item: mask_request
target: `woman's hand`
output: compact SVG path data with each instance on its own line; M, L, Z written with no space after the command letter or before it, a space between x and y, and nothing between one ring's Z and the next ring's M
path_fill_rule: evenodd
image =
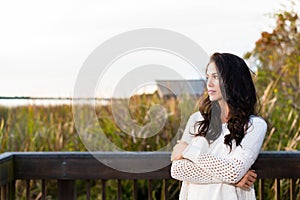
M236 186L241 188L244 189L248 189L253 185L257 178L257 175L254 170L249 170L237 184L236 182Z
M183 153L186 148L188 145L189 144L183 141L177 141L177 144L174 146L173 151L171 157L171 161L183 159Z

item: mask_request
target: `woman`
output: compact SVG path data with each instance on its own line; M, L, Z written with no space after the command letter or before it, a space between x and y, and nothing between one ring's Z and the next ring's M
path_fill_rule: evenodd
M257 116L255 108L257 101L256 91L252 79L250 71L243 59L232 54L226 53L216 53L212 55L206 70L207 86L207 95L201 103L199 111L191 116L188 122L186 130L195 135L190 143L188 137L185 133L182 140L174 147L171 158L172 162L171 172L171 176L176 179L183 181L180 196L180 200L242 200L251 200L255 199L255 194L253 186L248 189L245 185L241 187L237 187L237 183L241 180L248 182L247 177L243 178L256 159L261 148L267 128L267 124L262 118Z

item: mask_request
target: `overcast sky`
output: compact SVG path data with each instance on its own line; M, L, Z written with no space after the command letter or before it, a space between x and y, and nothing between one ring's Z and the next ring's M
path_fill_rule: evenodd
M289 1L261 0L181 0L152 0L148 1L134 0L81 1L75 0L69 1L11 0L11 1L0 1L0 96L43 96L68 97L72 96L77 75L84 62L94 49L110 38L124 32L142 28L159 28L172 30L182 34L195 41L209 54L216 52L230 52L242 56L246 52L251 50L254 46L255 41L259 38L262 31L270 31L276 22L267 15L282 8L281 4ZM121 77L116 77L116 81Z

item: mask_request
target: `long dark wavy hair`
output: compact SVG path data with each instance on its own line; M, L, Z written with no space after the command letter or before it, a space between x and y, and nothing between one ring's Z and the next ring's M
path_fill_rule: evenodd
M227 122L227 127L231 133L224 137L224 143L232 149L232 141L235 140L236 146L240 145L246 131L249 127L249 119L251 115L256 115L257 96L254 84L252 79L251 72L247 65L243 59L235 55L227 53L214 53L210 58L209 65L211 62L215 63L220 79L220 86L223 99L227 102L229 109L229 119ZM210 144L220 136L222 130L221 113L221 109L219 103L216 101L210 101L209 97L206 93L200 103L199 109L204 119L196 123L195 126L199 126L196 136L204 136Z

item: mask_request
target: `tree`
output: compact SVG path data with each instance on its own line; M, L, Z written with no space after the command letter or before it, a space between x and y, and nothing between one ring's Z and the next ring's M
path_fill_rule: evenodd
M300 113L300 42L300 22L298 14L295 8L297 8L294 3L290 11L281 11L275 14L276 25L272 32L262 32L260 38L256 41L255 48L244 56L247 59L255 60L258 69L256 81L258 92L261 96L261 114L270 122L271 128L267 139L264 145L264 149L273 150L279 150L300 149L300 125L299 121Z

